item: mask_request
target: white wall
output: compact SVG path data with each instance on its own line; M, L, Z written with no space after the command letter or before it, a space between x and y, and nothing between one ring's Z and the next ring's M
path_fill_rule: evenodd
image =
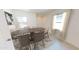
M51 14L43 14L45 15L39 14L41 15L37 15L37 26L42 27L48 29L51 34L52 29L52 25L53 21L52 23L53 19L53 15Z
M71 44L79 48L79 9L75 10L77 9L71 11L70 21L67 33L66 41Z
M5 18L4 12L1 10L0 11L0 50L3 49L3 50L14 49L13 43L12 40L8 41L6 40L11 39L10 31Z
M43 16L46 18L44 19L41 18L39 21L37 17L37 21L38 24L37 25L39 26L48 28L50 32L54 32L52 28L53 28L53 19L54 21L53 17L54 15L63 13L64 12L69 12L71 10L65 9L60 9L53 11L50 13L41 14L41 13L36 16L38 17ZM41 20L41 21L40 22L40 20Z
M50 33L52 33L52 29L53 19L53 14L48 14L47 16L46 25L44 26L47 26L49 30Z
M34 26L38 25L36 23L36 15L33 13L28 13L24 11L18 10L14 10L13 12L14 18L14 22L18 29L18 27L19 27L17 22L16 17L23 17L21 16L26 17L27 17L27 21L28 19L27 24L27 25L31 27Z

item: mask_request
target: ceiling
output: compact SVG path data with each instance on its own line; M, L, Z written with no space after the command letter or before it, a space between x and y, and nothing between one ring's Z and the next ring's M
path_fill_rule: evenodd
M49 13L54 11L54 9L20 9L27 12L29 12L40 13Z
M43 14L41 15L45 14L44 15L52 13L50 14L54 13L52 14L59 14L66 10L67 9L15 9L18 10L26 12L30 12L40 14Z

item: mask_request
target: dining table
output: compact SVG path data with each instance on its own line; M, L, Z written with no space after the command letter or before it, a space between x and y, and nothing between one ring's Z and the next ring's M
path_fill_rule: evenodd
M35 28L23 28L15 31L11 33L12 37L16 38L16 37L24 35L33 33L34 32L35 33L40 32L44 32L45 30L45 28L39 27Z
M30 42L29 44L34 44L34 50L36 47L36 42L39 42L43 40L41 39L40 39L42 36L40 38L38 37L38 40L34 39L37 38L37 37L32 37L34 36L33 33L38 33L38 34L40 37L40 33L43 33L44 35L45 28L37 27L35 28L23 28L15 31L11 33L12 39L15 41L16 41L16 40L20 42L19 39L19 37L22 37L28 34L29 36L30 34L29 38ZM17 43L20 45L23 45L19 43ZM19 46L17 45L16 45L17 47ZM37 36L37 35L36 34L36 36ZM43 39L44 39L45 38L43 38ZM22 40L21 39L21 41L22 41ZM15 43L16 43L17 42L15 42ZM18 49L19 49L19 48L18 47Z

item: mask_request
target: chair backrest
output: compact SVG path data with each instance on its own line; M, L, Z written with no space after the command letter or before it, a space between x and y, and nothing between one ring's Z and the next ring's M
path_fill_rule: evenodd
M30 44L30 38L29 40L30 34L28 34L24 35L18 36L18 39L21 46L25 46L29 44Z
M33 32L32 34L31 32L31 38L32 38L34 42L38 42L44 39L44 32L36 32L38 33Z
M11 32L12 39L16 39L18 37L16 37L19 33L18 29L17 31Z

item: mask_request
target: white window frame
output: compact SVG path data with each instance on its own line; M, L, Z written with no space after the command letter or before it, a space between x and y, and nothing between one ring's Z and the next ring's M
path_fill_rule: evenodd
M28 22L26 15L25 18L24 16L22 17L17 17L17 22L19 23L19 27L22 28L29 26L27 24L27 20ZM24 18L24 20L22 19Z
M64 26L65 19L67 15L67 13L65 11L64 13L57 15L54 15L53 25L53 29L58 29L56 30L62 31ZM56 19L57 16L62 16L62 21L60 22L59 20L58 23L57 22ZM61 23L60 27L55 27L60 25L57 25L59 23Z

